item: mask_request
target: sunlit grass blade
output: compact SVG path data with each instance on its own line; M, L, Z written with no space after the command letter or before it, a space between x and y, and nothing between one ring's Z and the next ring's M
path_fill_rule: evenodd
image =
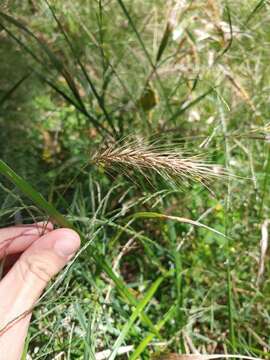
M108 360L114 360L117 354L118 350L128 333L130 329L138 317L149 303L153 297L161 283L164 279L164 277L160 277L152 284L150 288L147 292L145 296L138 304L127 322L124 326L122 330L113 347L112 352Z
M131 360L135 360L139 358L140 354L145 350L149 343L153 340L155 335L153 333L149 333L142 341L137 347L132 354L129 359ZM159 332L161 330L168 321L170 321L175 314L176 309L176 305L173 305L165 315L162 320L160 320L156 326L156 328Z
M229 238L226 235L208 226L197 221L181 217L162 214L153 212L138 212L130 216L131 217L135 219L140 218L150 218L155 219L155 218L163 220L173 220L177 222L184 223L203 228L216 234L224 238Z

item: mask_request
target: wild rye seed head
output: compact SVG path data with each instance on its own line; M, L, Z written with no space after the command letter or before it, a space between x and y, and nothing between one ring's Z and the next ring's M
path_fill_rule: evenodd
M139 141L127 142L123 145L117 144L117 143L109 145L107 147L96 152L92 159L94 163L104 165L105 168L110 169L115 169L120 168L120 171L128 168L135 169L147 177L145 173L147 171L151 171L157 173L165 179L174 182L198 181L206 185L208 181L214 178L225 176L225 171L221 166L203 162L201 156L194 156L184 157L181 152L174 149L150 144L144 141Z

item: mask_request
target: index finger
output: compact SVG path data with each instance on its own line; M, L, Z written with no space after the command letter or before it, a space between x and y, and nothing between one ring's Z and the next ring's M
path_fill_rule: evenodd
M40 222L35 224L19 225L0 229L0 259L7 255L23 252L26 249L36 240L41 236L53 230L53 224L45 222Z

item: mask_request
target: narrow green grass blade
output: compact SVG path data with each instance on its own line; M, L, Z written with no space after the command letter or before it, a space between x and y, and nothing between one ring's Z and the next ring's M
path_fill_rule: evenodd
M230 32L230 37L227 45L222 51L220 55L218 55L216 60L214 61L216 62L231 48L233 41L233 34L232 21L230 11L228 4L227 4L225 8L228 20Z
M174 121L177 117L181 115L187 110L202 100L214 90L214 88L210 88L209 90L202 94L192 101L187 104L182 108L181 108L174 113L170 118L169 121Z
M172 113L170 105L168 101L168 100L165 89L161 80L158 73L156 72L156 68L157 66L153 61L146 47L138 30L137 29L135 24L124 3L122 0L117 0L123 12L128 20L130 25L138 40L150 65L151 65L153 72L155 72L157 80L161 89L162 89L163 95L166 102L166 106L169 112Z
M175 228L175 223L169 219L168 224L168 236L170 240L171 246L171 250L172 258L174 258L175 268L175 284L177 300L176 315L175 320L176 326L175 330L176 332L183 327L184 322L183 301L184 303L183 288L183 281L182 276L183 278L182 264L181 253L177 249L177 236ZM184 340L182 334L179 340L180 344L179 343L180 348L182 354L185 350L184 344Z
M0 27L5 30L5 31L10 37L11 38L27 53L39 64L44 65L43 61L36 56L32 50L28 47L17 37L6 27L5 27L3 23L0 23ZM2 15L0 11L0 16Z
M105 259L93 252L92 256L95 260L106 273L113 281L115 284L118 291L124 298L128 300L131 305L137 306L138 302L134 297L121 279L117 276L108 263ZM141 315L142 319L144 322L157 337L161 338L160 334L159 333L156 329L152 322L148 317L146 314L142 313Z
M44 42L40 41L40 39L23 24L19 21L13 17L10 16L2 12L0 12L0 16L9 23L13 25L17 28L22 31L26 34L34 39L37 43L44 51L52 62L60 72L63 70L63 65L62 63L53 53Z
M31 334L28 334L25 341L23 351L21 358L21 360L27 360L28 356L27 357L29 345L31 336L29 335Z
M247 25L254 15L266 4L266 0L260 0L253 9L247 18L246 23L245 21L245 25Z
M113 347L112 352L109 358L109 360L114 360L117 355L118 350L124 340L130 329L138 317L142 312L149 302L150 302L161 283L164 279L164 277L160 277L152 284L150 288L147 292L145 296L138 304L127 323L124 326L122 330Z
M74 97L80 106L80 108L87 112L84 104L81 98L80 94L72 77L68 71L65 65L50 49L45 42L41 41L33 32L29 30L26 26L16 19L0 11L0 16L6 21L11 24L31 38L35 40L35 41L41 49L47 56L55 68L64 78L68 86ZM29 54L40 64L48 70L45 60L41 60L35 55L31 49L30 49L13 35L9 30L8 32L2 23L1 26L10 34L11 33L13 39L17 41L20 46L23 45L23 48L26 49Z
M53 17L56 22L66 41L71 51L81 70L91 89L98 102L98 103L104 114L104 115L108 122L114 134L117 135L117 133L113 124L112 120L109 115L98 92L85 67L82 63L80 59L77 55L71 42L67 34L57 16L53 8L49 3L47 0L45 0L46 3L51 12Z
M3 277L4 271L5 259L2 259L0 262L0 281Z
M185 218L174 216L167 215L154 212L137 212L130 216L130 218L135 218L133 219L142 218L151 218L155 219L156 218L166 220L173 220L182 223L184 223L203 228L225 238L229 238L226 235L212 228L197 221L192 220Z
M156 62L159 62L168 44L169 40L172 30L170 25L168 23L163 34L163 36L160 43L156 58Z
M22 78L14 84L0 100L0 106L2 106L4 102L8 100L12 94L16 91L25 80L29 78L30 74L29 73L25 75Z
M165 250L158 243L148 237L137 232L128 226L122 226L111 221L107 222L105 222L106 224L107 225L117 229L119 229L119 231L124 232L129 235L134 236L134 238L138 239L144 247L145 248L145 252L152 264L156 265L158 269L161 273L165 273L168 271L164 267L160 261L155 255L155 251L158 250L162 253ZM151 249L149 245L150 245L156 249ZM104 222L103 219L101 222L105 223Z
M0 159L0 173L3 175L22 191L26 196L30 199L42 210L47 214L58 224L63 227L74 228L69 221L55 209L53 205L52 205L38 192L26 181L12 170L4 161Z
M91 345L88 340L90 339L89 333L90 331L90 324L86 318L84 313L79 303L75 303L74 307L79 323L85 334L85 336L83 336L83 338L85 346L85 354L86 352L88 356L87 359L92 359L94 358L94 354Z
M102 135L102 131L107 133L111 135L110 131L97 121L97 119L90 115L79 96L75 86L72 82L72 80L68 80L71 76L67 77L67 73L65 71L65 76L62 74L65 78L69 88L70 88L74 96L77 101L71 98L66 92L61 89L49 79L47 78L41 73L35 70L33 70L38 76L54 90L64 98L67 102L73 106L84 115L85 115ZM27 46L17 37L11 32L2 24L1 25L8 35L27 53L39 64L46 69L46 64L34 54L32 50ZM0 15L1 17L1 12Z
M143 352L148 345L154 338L155 335L153 333L149 333L138 346L134 351L130 357L129 359L131 360L135 360L139 358L140 354ZM159 331L160 331L166 323L170 320L171 320L174 315L176 310L176 306L174 304L165 315L163 319L159 321L155 328Z
M228 262L227 267L227 287L228 305L227 303L228 308L229 328L229 335L230 339L231 351L236 354L237 349L235 333L234 314L234 310L233 297L231 279L231 275L230 266Z
M30 199L42 210L54 220L60 226L69 228L73 229L79 233L83 243L86 241L82 233L77 229L61 214L37 191L26 181L12 170L4 161L0 159L0 173L4 176L16 186L23 193ZM116 275L106 260L100 255L96 253L94 248L91 256L114 282L118 291L127 298L129 302L135 306L137 305L137 301L129 291L122 280ZM156 330L150 319L144 314L142 314L142 318L146 325L159 337L160 337L159 333Z
M83 103L80 100L78 104L66 94L65 93L65 92L61 90L48 79L36 71L36 72L39 76L43 80L62 96L66 101L70 103L81 112L89 117L89 115L86 110ZM47 71L49 71L49 69L47 69L47 65L44 61L37 57L35 53L16 36L7 28L2 24L1 25L1 26L10 37L28 54L40 65ZM37 41L38 41L38 37L37 39L34 34L31 33L28 29L23 26L20 26L20 23L17 21L14 22L12 18L0 12L0 16L1 16L7 21L14 25L19 29L23 31L28 35L32 37ZM70 85L73 90L72 92L74 91L74 87L70 82ZM59 72L59 69L57 65L57 69ZM63 76L64 78L64 73Z
M92 116L87 112L85 108L82 108L70 97L61 89L51 81L46 78L41 74L38 74L43 80L45 82L54 90L63 97L66 101L72 105L79 111L86 116L89 120L95 127L97 131L102 134L102 131L107 133L110 135L112 135L109 130L102 125L102 123L100 123Z
M154 69L155 67L155 66L148 51L147 50L143 41L134 23L132 18L129 13L123 1L121 0L117 0L123 12L127 18L142 48L149 62Z
M267 194L267 190L269 187L270 171L270 146L268 149L268 153L266 161L265 172L263 181L262 188L261 202L259 212L259 216L262 220L263 216L264 205L265 199L265 195Z

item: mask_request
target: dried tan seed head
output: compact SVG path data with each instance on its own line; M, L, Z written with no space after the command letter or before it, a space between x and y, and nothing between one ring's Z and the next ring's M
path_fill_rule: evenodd
M166 148L159 146L153 145L141 140L137 140L132 142L127 142L123 145L115 144L110 144L107 148L97 151L92 160L97 164L103 164L105 168L109 168L124 170L127 168L132 168L147 176L145 172L155 172L167 180L175 182L198 181L205 184L212 178L221 177L225 175L224 169L220 166L203 162L201 156L196 156L184 157L181 152L171 148Z

